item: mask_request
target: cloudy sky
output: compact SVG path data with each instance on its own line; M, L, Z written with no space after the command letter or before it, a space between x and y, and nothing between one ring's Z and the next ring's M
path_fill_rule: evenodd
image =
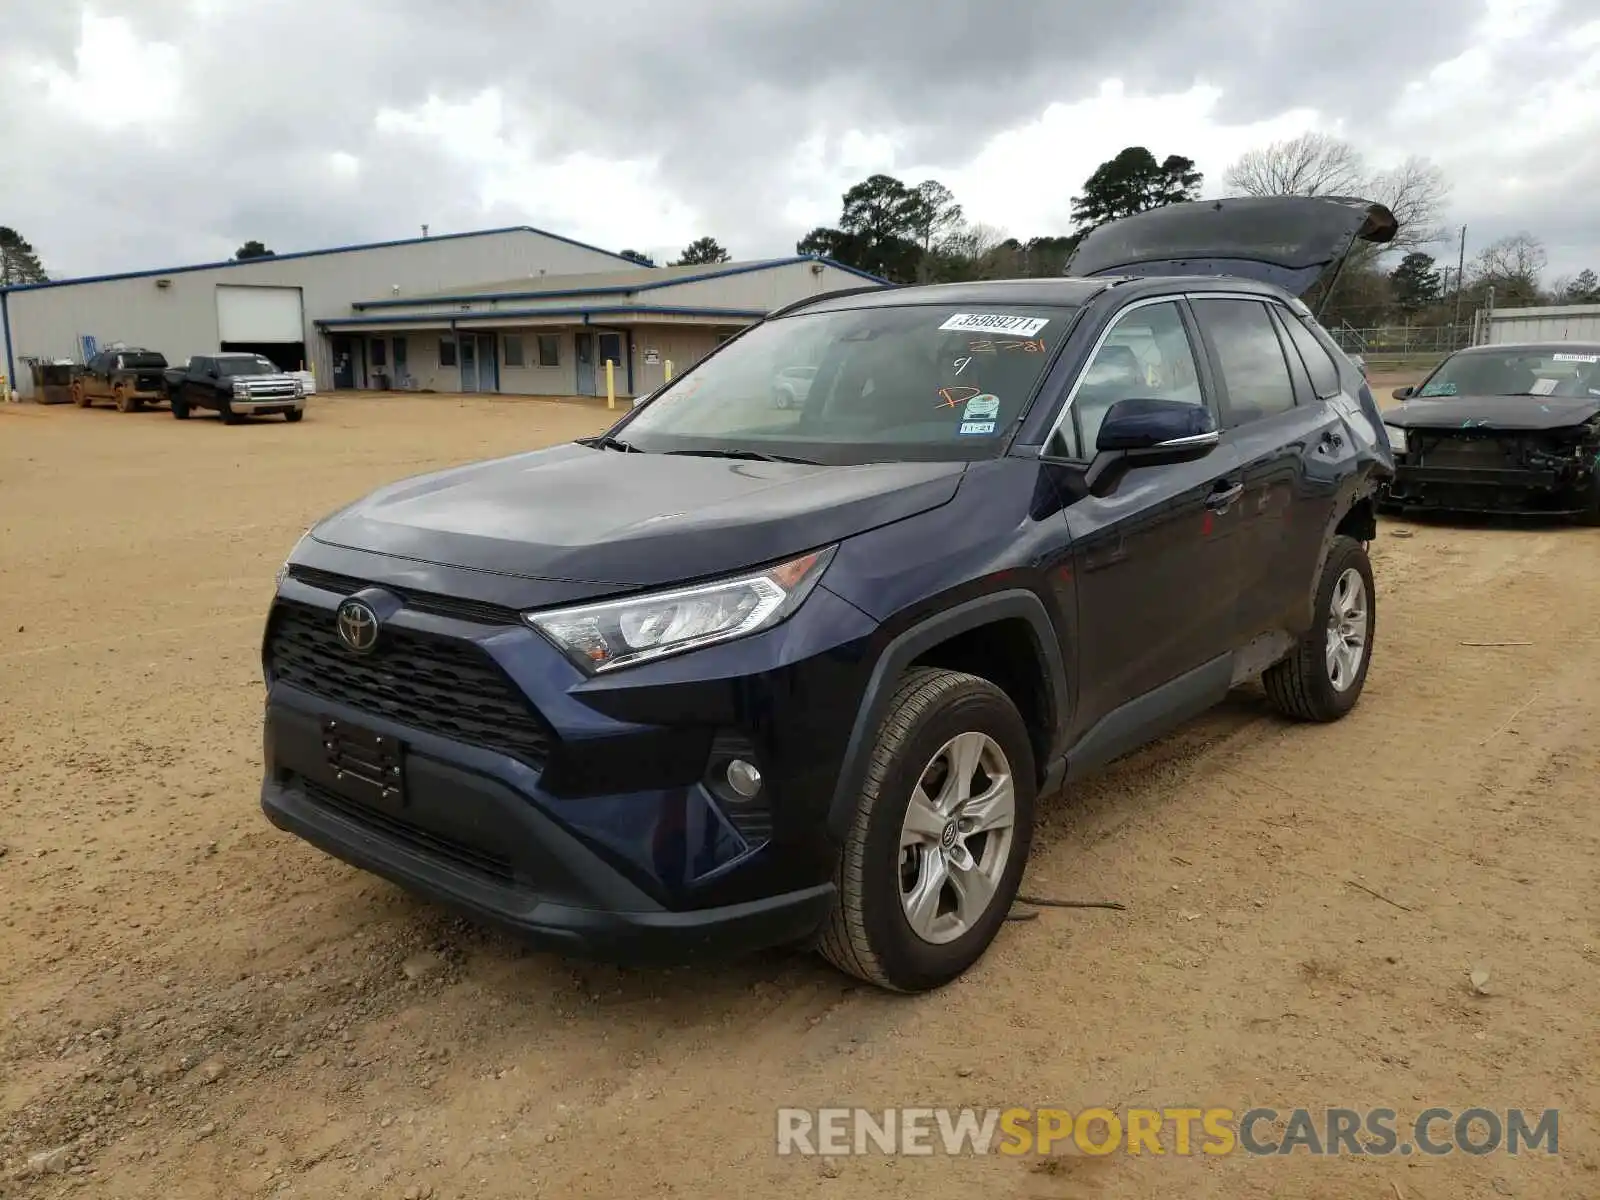
M739 259L789 253L811 227L836 220L842 190L874 171L945 181L973 218L1020 237L1068 231L1070 198L1096 165L1130 143L1196 158L1213 196L1240 151L1316 128L1350 139L1376 168L1419 154L1439 164L1453 186L1446 220L1468 226L1468 249L1524 228L1547 243L1551 277L1600 263L1600 0L1118 0L613 0L600 8L532 0L0 0L0 141L6 159L0 221L29 237L55 277L225 258L250 237L281 251L467 229L527 222L611 249L634 247L664 260L697 235L713 234Z

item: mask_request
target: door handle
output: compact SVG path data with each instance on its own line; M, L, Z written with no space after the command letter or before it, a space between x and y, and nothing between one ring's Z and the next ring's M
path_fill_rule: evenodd
M1206 507L1214 511L1223 511L1242 495L1245 486L1240 481L1230 484L1219 480L1206 500Z

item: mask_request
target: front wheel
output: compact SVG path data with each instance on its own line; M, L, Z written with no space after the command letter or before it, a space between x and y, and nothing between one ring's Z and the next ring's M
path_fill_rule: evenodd
M1596 466L1592 476L1588 508L1578 515L1577 519L1580 524L1593 527L1600 526L1600 465Z
M1301 720L1327 722L1341 718L1354 707L1363 689L1369 666L1375 628L1375 589L1369 558L1360 541L1342 535L1335 537L1317 585L1312 627L1286 658L1267 670L1261 678L1269 700L1285 715Z
M169 398L171 413L175 419L184 420L189 419L191 412L189 404L174 392Z
M284 413L285 420L290 423L297 423L303 419L304 413L304 409L291 409Z
M242 423L244 419L243 414L234 410L229 402L225 400L220 402L220 412L222 420L225 424L234 425Z
M836 872L837 903L819 937L819 952L840 970L891 991L920 992L937 988L961 975L984 954L1005 920L1019 886L1031 842L1036 784L1033 752L1024 722L1008 695L985 679L953 671L914 669L901 680L880 729L858 805Z

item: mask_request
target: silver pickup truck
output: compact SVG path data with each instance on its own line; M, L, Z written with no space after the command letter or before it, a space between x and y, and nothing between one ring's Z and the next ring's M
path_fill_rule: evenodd
M192 357L181 367L169 369L165 376L173 417L186 420L194 409L212 409L219 412L226 423L237 423L247 416L281 414L291 423L303 419L305 404L305 386L298 377L281 371L269 360L259 355L247 353L225 353Z

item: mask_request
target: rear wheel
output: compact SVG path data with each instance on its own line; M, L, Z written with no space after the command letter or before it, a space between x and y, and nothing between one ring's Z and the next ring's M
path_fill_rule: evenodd
M1368 670L1375 627L1375 592L1369 557L1360 542L1346 536L1335 537L1318 583L1312 627L1287 658L1265 671L1262 681L1270 701L1284 714L1301 720L1327 722L1343 717L1359 700Z
M1011 700L988 680L952 671L915 669L901 680L881 729L836 873L837 903L819 938L819 951L839 969L891 991L920 992L938 987L961 975L982 956L1002 926L1019 887L1030 844L1036 786L1032 748L1023 720Z
M123 387L114 387L113 392L113 398L118 411L124 413L133 411L137 403Z
M1596 464L1592 475L1588 508L1580 514L1577 519L1581 524L1588 526L1600 526L1600 464Z
M82 384L76 382L71 385L70 393L72 401L75 405L81 408L88 408L91 402Z

